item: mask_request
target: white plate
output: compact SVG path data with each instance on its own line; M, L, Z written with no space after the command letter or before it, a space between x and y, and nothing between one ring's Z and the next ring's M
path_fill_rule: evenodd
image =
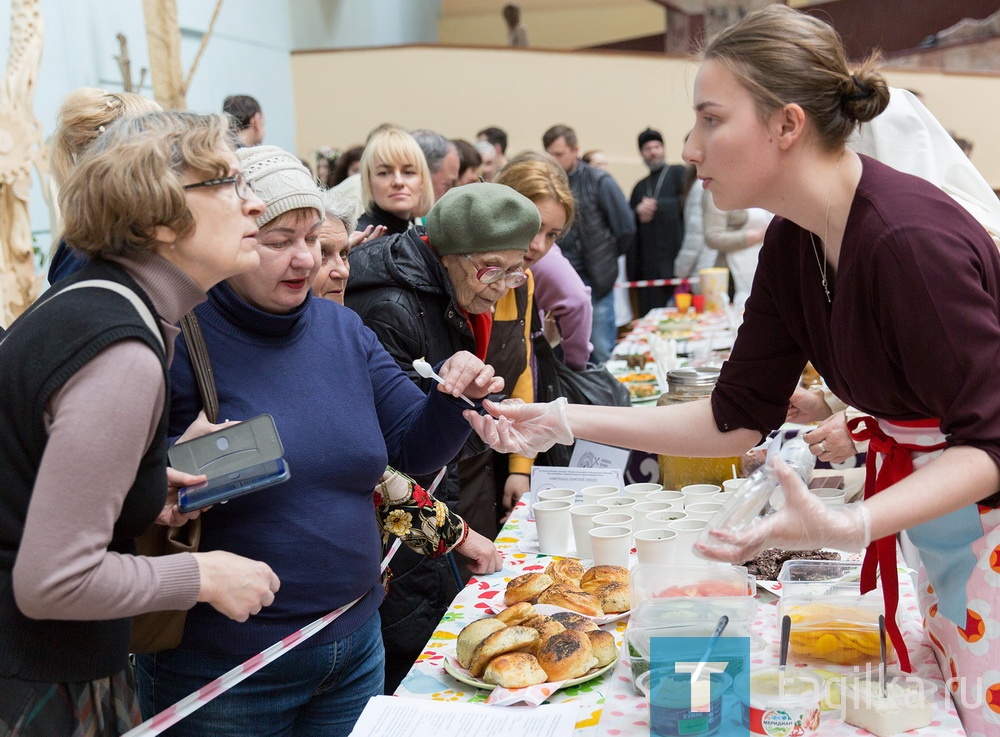
M452 656L446 656L444 660L444 668L447 673L462 683L481 689L493 691L496 687L461 671L452 661ZM560 689L580 684L601 676L614 666L617 659L604 666L592 670L580 677L563 682Z
M626 612L596 616L583 615L597 624L602 625L622 620L629 616L630 610ZM534 604L534 609L537 614L550 616L555 613L563 611L581 614L566 608L548 604ZM490 603L488 610L494 614L498 614L508 608L503 604L502 595L499 600L495 599Z

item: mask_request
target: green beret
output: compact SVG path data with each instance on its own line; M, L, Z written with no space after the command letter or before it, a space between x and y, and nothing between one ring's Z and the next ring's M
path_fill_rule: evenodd
M481 253L514 250L526 251L541 227L541 218L534 203L508 186L494 183L475 183L452 188L438 200L427 215L425 224L429 242L440 255Z

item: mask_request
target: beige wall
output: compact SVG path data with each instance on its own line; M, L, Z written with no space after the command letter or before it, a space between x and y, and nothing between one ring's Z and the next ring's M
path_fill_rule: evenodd
M587 3L565 3L556 8L548 7L522 10L522 23L526 29L530 46L538 48L566 49L593 46L629 38L663 33L666 23L664 8L646 0L632 0L618 3L610 7L594 7ZM444 10L438 24L438 43L478 46L505 46L507 42L507 28L496 3L490 12L445 14Z
M292 60L299 154L308 160L320 145L346 146L364 141L368 131L384 121L438 130L447 136L472 139L480 128L496 124L509 132L511 152L540 147L541 134L552 124L565 123L576 128L582 149L603 148L610 158L612 173L628 195L634 182L646 174L634 144L637 133L649 125L663 131L670 161L679 162L682 140L694 121L689 97L697 66L689 60L648 54L425 47L400 47L338 51L293 53ZM918 89L945 126L974 141L973 161L993 187L1000 190L1000 141L993 132L1000 117L1000 77L888 71L890 84Z

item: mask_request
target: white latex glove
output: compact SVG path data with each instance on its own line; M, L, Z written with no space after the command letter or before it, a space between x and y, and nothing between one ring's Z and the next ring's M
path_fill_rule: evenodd
M796 473L781 458L774 458L772 462L785 496L785 504L782 509L757 521L740 532L715 528L709 535L715 542L695 544L694 549L702 556L710 559L741 563L752 559L765 549L778 548L794 551L828 548L851 552L863 550L871 541L871 524L868 509L864 502L838 506L827 505L809 490Z
M550 403L528 403L515 399L506 400L498 404L485 400L482 405L490 414L485 416L469 410L462 413L482 440L496 450L503 453L514 453L530 458L550 448L556 443L568 445L574 443L574 435L566 417L567 399L561 397Z
M490 574L503 569L503 560L499 551L493 542L470 528L465 541L454 550L470 560L469 569L473 574Z

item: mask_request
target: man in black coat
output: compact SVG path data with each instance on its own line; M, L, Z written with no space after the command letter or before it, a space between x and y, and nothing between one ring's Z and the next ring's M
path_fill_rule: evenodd
M630 198L630 206L635 213L637 228L635 247L627 256L627 275L631 281L670 278L674 277L673 264L682 244L684 233L683 210L684 185L686 172L684 165L666 165L663 137L658 131L648 128L638 135L639 151L651 173L635 185ZM637 290L639 313L644 316L652 308L665 306L673 293L673 287L642 287Z

